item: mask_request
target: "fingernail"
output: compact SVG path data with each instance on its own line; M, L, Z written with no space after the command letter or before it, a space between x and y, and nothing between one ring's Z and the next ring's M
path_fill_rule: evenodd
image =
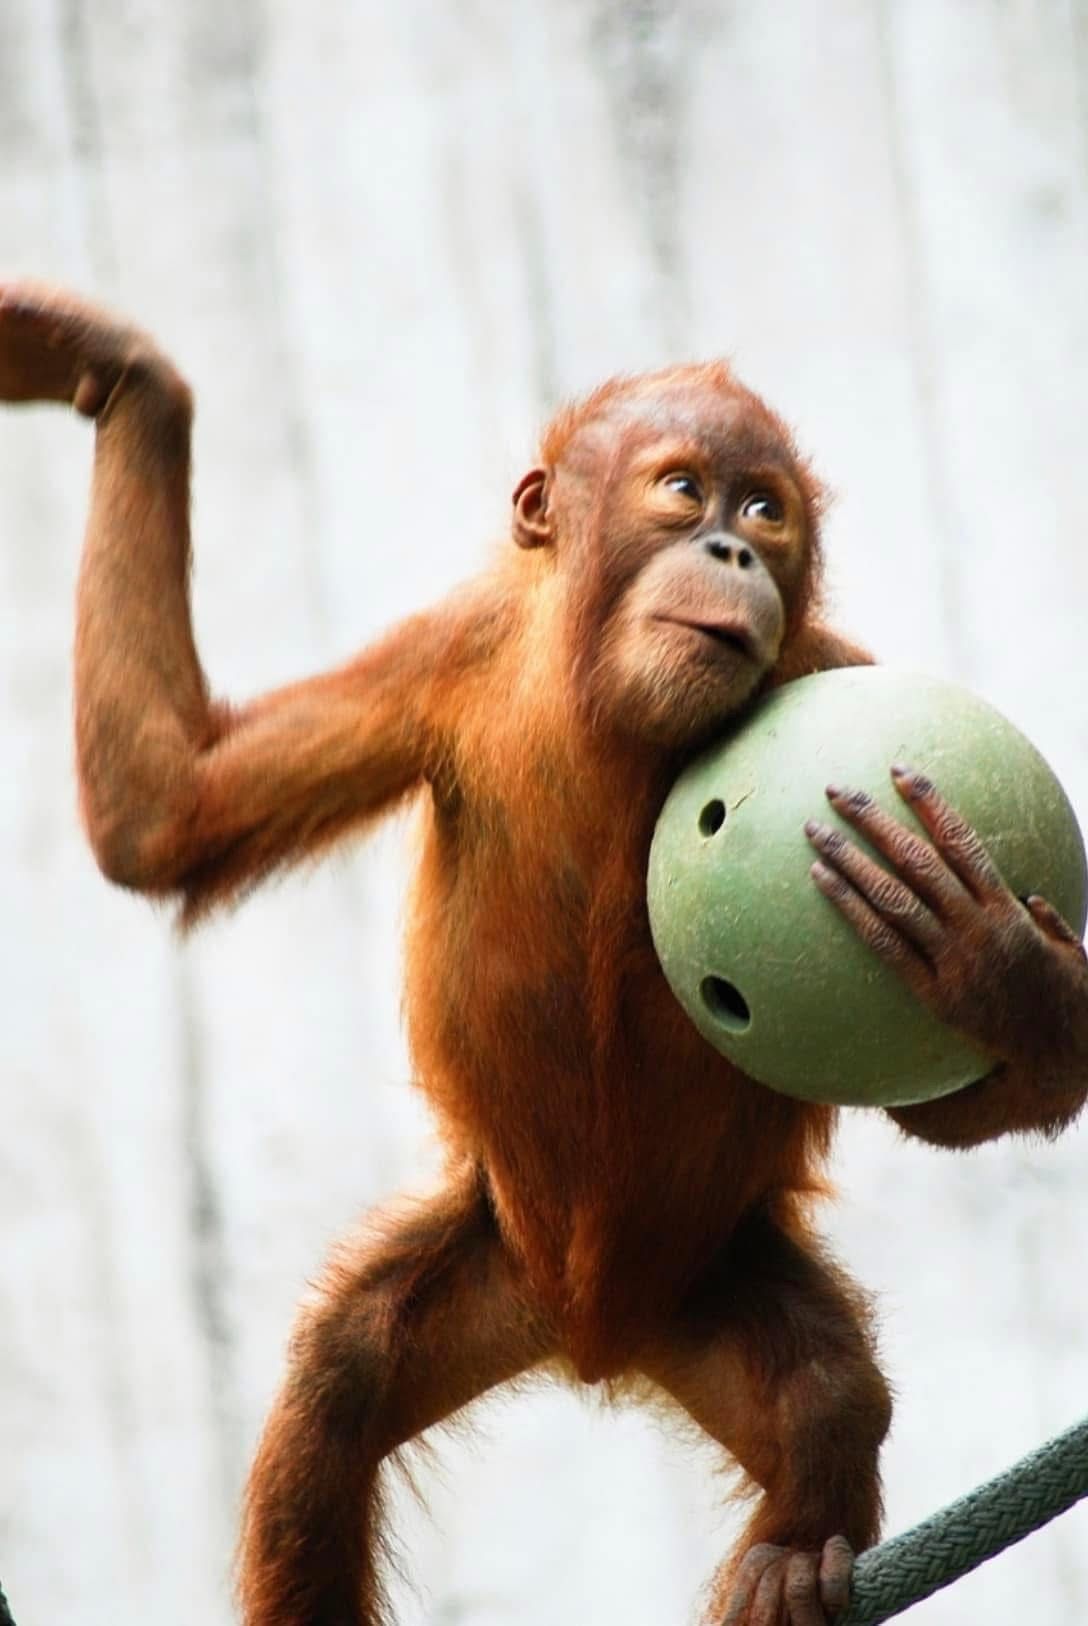
M909 777L913 770L907 765L901 762L897 762L891 765L890 771L893 777Z
M836 784L828 784L825 788L825 793L829 799L839 798L845 794L844 789Z
M804 828L805 834L811 838L819 836L824 833L826 827L816 820L811 818L805 821Z

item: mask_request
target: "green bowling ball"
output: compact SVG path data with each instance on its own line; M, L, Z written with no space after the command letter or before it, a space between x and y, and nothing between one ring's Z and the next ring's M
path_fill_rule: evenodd
M1007 884L1018 897L1038 892L1050 901L1078 933L1084 930L1087 888L1085 848L1070 803L1049 767L1028 740L992 707L951 683L878 666L829 671L790 683L760 702L727 735L688 766L667 798L653 838L648 875L649 913L656 951L672 989L703 1036L752 1078L798 1098L854 1105L902 1105L949 1094L990 1071L993 1061L934 1016L859 938L815 885L809 872L815 856L802 827L813 816L860 839L834 812L823 793L828 782L865 790L886 810L915 829L923 829L891 783L889 767L899 761L926 773L953 807L976 828Z

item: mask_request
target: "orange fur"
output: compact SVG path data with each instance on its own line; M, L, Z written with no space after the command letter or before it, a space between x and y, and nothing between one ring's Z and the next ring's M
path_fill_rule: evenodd
M247 1491L239 1589L248 1626L373 1626L380 1618L378 1468L397 1447L492 1385L550 1361L588 1382L652 1379L748 1470L761 1495L745 1542L813 1549L840 1531L857 1547L875 1539L879 1515L877 1454L889 1413L862 1298L814 1241L808 1209L823 1187L834 1112L759 1088L704 1044L671 996L652 951L643 886L650 836L667 787L690 751L755 689L730 690L698 627L713 613L717 564L685 537L683 484L667 477L678 458L713 493L718 555L745 542L747 575L733 573L729 615L765 616L761 685L869 658L818 620L820 490L780 420L721 363L612 382L557 416L542 438L541 467L517 489L519 540L482 579L392 631L346 666L237 708L212 701L196 653L187 606L189 391L147 338L66 295L0 287L0 398L69 400L98 421L91 513L78 602L75 711L84 821L104 870L119 883L179 900L186 922L417 796L423 825L406 948L406 1010L412 1056L449 1146L449 1185L430 1202L392 1214L340 1252L295 1338L286 1388L268 1424ZM964 1114L953 1097L937 1106L932 1138L999 1132L978 1101ZM782 521L739 514L734 486L760 480L781 494ZM925 1135L925 1109L909 1109L903 1125Z

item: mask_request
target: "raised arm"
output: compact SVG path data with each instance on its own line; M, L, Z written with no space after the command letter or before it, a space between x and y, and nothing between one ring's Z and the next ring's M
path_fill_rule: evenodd
M0 399L68 401L97 424L90 517L78 591L75 672L77 753L84 820L98 861L111 880L153 894L180 894L188 917L395 804L425 776L437 748L434 721L440 669L448 683L452 645L463 642L464 622L441 610L409 620L341 670L284 688L238 710L213 701L196 652L189 609L189 481L191 400L187 385L146 336L68 295L26 284L0 285Z

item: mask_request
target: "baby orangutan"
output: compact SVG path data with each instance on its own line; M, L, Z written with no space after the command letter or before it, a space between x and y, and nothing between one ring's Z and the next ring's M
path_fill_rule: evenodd
M365 1240L341 1248L293 1337L287 1376L251 1470L241 1547L240 1596L246 1626L377 1626L380 1464L403 1444L501 1382L549 1362L586 1384L629 1376L669 1395L736 1461L758 1491L748 1529L715 1581L709 1618L719 1626L824 1626L847 1602L853 1554L879 1534L878 1454L890 1413L862 1295L813 1236L808 1212L831 1142L835 1111L775 1094L746 1078L702 1041L668 990L651 948L643 886L649 841L665 792L688 757L761 692L798 675L870 659L820 620L819 490L781 421L722 364L686 366L607 384L554 419L514 497L510 544L482 577L397 627L345 666L236 707L212 699L195 648L188 602L190 391L145 335L63 292L0 283L0 399L69 402L97 425L91 513L78 594L76 723L83 818L102 870L119 885L178 900L187 923L416 796L426 825L407 932L406 1009L413 1062L449 1147L441 1193L378 1216ZM828 794L889 869L814 821L814 882L939 1015L993 1053L991 1074L951 1097L891 1113L905 1133L961 1148L1009 1131L1058 1131L1081 1109L1088 1086L1088 971L1080 943L1043 900L1012 898L973 834L924 779L904 769L895 781L932 838L922 840L848 788Z

